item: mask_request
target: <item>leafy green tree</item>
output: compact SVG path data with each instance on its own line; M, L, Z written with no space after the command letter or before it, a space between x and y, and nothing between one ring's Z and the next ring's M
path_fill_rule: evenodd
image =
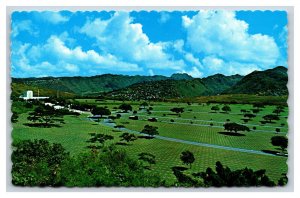
M272 114L268 114L268 115L263 116L263 119L270 123L273 121L271 120L279 120L279 117L276 115Z
M123 150L120 150L115 147L111 146L104 152L97 152L95 153L91 152L78 155L73 157L65 163L63 165L61 173L61 177L63 178L63 185L69 187L160 187L165 185L165 182L156 174L145 170L143 166L139 161L129 157L127 153Z
M120 109L126 112L131 111L132 110L132 106L129 104L124 103L120 105L119 108Z
M14 123L18 122L19 114L16 112L12 112L11 121L13 123Z
M221 109L217 106L212 106L211 109L212 110L216 112L220 110Z
M255 114L255 115L260 112L260 109L252 109L253 114Z
M275 115L280 116L278 115L284 111L281 109L276 109L271 113L277 114Z
M183 113L184 112L184 108L175 107L169 110L176 113L178 113L176 114Z
M94 108L93 108L91 113L95 116L96 115L100 115L101 118L103 115L110 115L111 113L109 109L104 107L96 107Z
M230 132L234 131L236 133L239 131L250 131L250 129L246 126L235 123L226 123L222 126L224 126L224 130L230 131Z
M193 176L202 178L206 187L224 187L222 186L230 187L234 187L234 186L238 187L261 186L275 186L275 183L269 179L267 175L265 174L266 170L261 170L253 171L252 169L246 168L233 171L228 167L224 167L219 160L216 164L215 168L216 172L211 168L207 168L205 172L194 173Z
M94 133L90 133L91 138L87 141L94 144L100 143L102 145L100 146L92 145L88 146L93 149L97 149L103 147L104 147L105 142L109 140L113 140L114 138L113 136L99 133L98 134Z
M121 141L126 141L128 144L130 141L134 141L138 139L137 138L134 134L124 133L118 137L122 138L121 139Z
M222 111L226 112L227 114L230 110L231 112L231 110L230 106L226 105L222 107Z
M36 126L40 126L49 127L56 123L64 123L62 115L52 107L48 106L39 106L35 108L33 112L29 113L29 116L26 118L30 121L34 123L38 123L40 124Z
M147 134L152 137L155 135L157 135L160 133L157 131L158 127L147 125L145 125L143 131L142 129L141 133Z
M145 152L141 153L137 156L139 156L139 160L141 160L148 163L149 165L150 170L152 168L150 167L154 164L156 164L156 160L154 155L149 153L143 153Z
M148 103L146 102L144 102L139 105L143 108L147 108L145 107L148 106Z
M62 179L60 176L62 165L64 161L69 159L69 153L63 148L61 144L53 143L55 144L51 144L47 141L42 139L40 140L24 140L13 144L13 152L11 158L13 164L12 169L12 184L19 186L58 186L62 185Z
M250 113L246 113L245 115L244 113L244 117L249 119L250 120L255 117L257 117L255 115Z
M182 160L183 164L190 165L190 170L192 166L192 164L195 160L195 158L192 152L191 152L187 150L187 151L182 152L180 158Z
M273 136L271 139L271 141L272 145L277 146L279 146L281 148L282 152L283 153L284 153L288 145L288 141L287 137L283 136Z

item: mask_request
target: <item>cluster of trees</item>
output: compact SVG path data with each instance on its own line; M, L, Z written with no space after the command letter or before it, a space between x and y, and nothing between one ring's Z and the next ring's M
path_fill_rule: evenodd
M184 108L176 107L173 108L169 110L173 112L175 112L173 113L179 114L184 112Z
M43 140L27 140L14 144L12 159L13 164L12 171L12 184L19 186L49 186L86 187L109 186L140 186L155 187L164 186L165 182L157 175L152 173L146 172L142 163L129 157L125 151L120 150L113 146L109 147L105 152L90 152L78 155L72 156L59 144L51 144L47 141ZM142 156L142 161L148 157Z
M266 170L263 169L255 171L246 167L246 168L235 170L231 170L228 166L223 166L221 162L216 162L215 171L209 167L203 172L193 173L188 175L183 172L188 169L184 167L173 167L172 169L177 181L174 186L195 187L234 187L234 186L238 187L261 186L266 186L271 187L277 184L269 178L266 174ZM193 153L189 151L185 151L181 153L180 158L185 165L191 165L195 160ZM283 176L278 180L277 185L283 186L287 184L288 179L284 173Z
M231 110L230 106L226 105L224 105L221 109L223 111L226 113L230 112ZM220 110L220 108L220 107L216 105L217 106L212 106L211 109L213 111L215 111L215 113Z

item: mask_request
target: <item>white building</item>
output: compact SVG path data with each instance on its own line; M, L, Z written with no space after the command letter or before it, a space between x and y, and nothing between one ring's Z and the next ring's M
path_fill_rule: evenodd
M35 100L46 99L50 97L41 97L37 96L39 97L34 97L33 95L33 91L29 90L27 91L25 96L20 96L20 98L23 98L25 100L29 100L30 99Z

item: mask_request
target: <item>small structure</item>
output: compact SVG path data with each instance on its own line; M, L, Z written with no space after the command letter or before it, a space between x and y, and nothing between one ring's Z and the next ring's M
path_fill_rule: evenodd
M26 92L25 96L20 96L20 98L23 98L25 100L35 100L46 99L50 97L39 97L41 96L35 97L33 95L33 91L30 90L26 91Z

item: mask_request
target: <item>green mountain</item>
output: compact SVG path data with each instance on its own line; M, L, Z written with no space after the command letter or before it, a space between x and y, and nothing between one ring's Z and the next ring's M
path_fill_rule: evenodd
M170 78L174 80L192 80L193 78L193 77L185 73L174 73L176 74L172 74Z
M77 95L96 95L103 92L107 92L119 89L124 88L133 84L143 82L155 81L168 79L168 77L156 75L157 76L138 76L140 75L133 76L121 75L103 74L105 75L100 75L89 77L56 77L58 78L53 77L35 78L13 78L12 81L14 83L21 83L30 86L36 87L56 90L73 93Z
M151 100L175 98L192 97L202 95L206 95L208 90L205 86L200 79L186 80L173 80L170 79L166 80L156 81L145 83L138 83L119 90L114 91L104 95L104 97L119 99L124 100Z
M33 78L12 78L12 82L16 96L22 92L29 89L40 90L44 90L51 95L55 95L57 91L66 95L79 96L101 96L123 99L162 99L217 95L220 94L243 94L266 95L274 96L281 95L287 95L288 91L286 86L288 78L287 71L285 67L280 66L275 68L264 71L256 71L244 76L237 75L227 76L220 74L213 75L205 78L193 78L187 74L174 74L170 77L156 75L156 76L137 76L119 75L107 74L89 77L55 77Z
M215 95L219 94L235 85L238 82L244 77L240 75L238 75L226 76L222 74L214 74L216 75L209 76L205 78L202 79L203 83L207 86L210 91L210 95Z
M278 67L271 69L270 69L263 71L255 71L249 74L244 77L238 82L230 88L224 91L223 93L226 94L252 94L268 96L277 96L288 95L288 90L286 84L287 86L288 79L287 68L286 68L282 66L278 66Z
M178 98L192 97L201 96L216 95L222 92L232 86L243 77L239 75L229 76L225 76L221 74L216 75L201 79L196 78L189 80L173 80L171 75L171 79L159 81L155 81L146 83L138 83L122 89L114 91L103 95L110 98L132 100L147 100Z

